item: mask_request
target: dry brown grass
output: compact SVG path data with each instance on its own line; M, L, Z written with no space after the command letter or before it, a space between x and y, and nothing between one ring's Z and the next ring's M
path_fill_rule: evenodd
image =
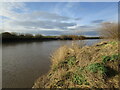
M52 66L50 67L55 67L61 62L65 60L65 58L69 56L70 54L72 56L77 54L81 51L79 50L86 45L84 41L85 40L81 40L78 42L74 41L73 40L72 45L67 46L69 45L64 45L59 48L54 52L53 53L51 56L51 60Z
M118 29L118 24L117 23L113 23L105 22L106 23L102 23L100 29L99 27L99 31L101 35L101 37L102 37L106 39L118 39L119 35L120 35Z
M62 46L54 52L51 56L52 67L54 67L59 64L59 62L63 61L64 59L65 61L65 58L69 52L69 48L65 45L63 46Z
M87 68L92 64L98 63L102 63L103 61L102 56L109 56L114 55L118 53L118 42L116 41L110 41L102 42L92 46L87 46L83 47L82 45L86 45L83 43L85 43L84 41L78 42L73 41L72 45L67 46L65 45L56 50L52 55L51 60L52 58L52 64L50 72L45 76L46 78L43 77L38 80L39 81L35 83L34 88L40 88L41 86L47 88L119 88L119 84L118 78L119 78L117 73L113 75L111 73L112 72L114 71L115 73L118 69L118 62L114 61L109 61L104 65L113 69L109 69L108 67L109 75L110 73L111 75L111 77L107 76L107 75L104 70L104 73L100 73L98 69L97 68L99 67L94 66L98 71L99 72L92 72ZM72 65L68 63L71 59L72 59L74 64ZM74 59L68 57L74 56L75 57L75 61ZM81 75L83 76L85 77L81 77ZM89 82L86 84L84 83ZM79 83L82 82L82 84ZM104 69L103 67L102 70ZM77 81L74 81L75 80ZM87 81L84 81L85 80Z

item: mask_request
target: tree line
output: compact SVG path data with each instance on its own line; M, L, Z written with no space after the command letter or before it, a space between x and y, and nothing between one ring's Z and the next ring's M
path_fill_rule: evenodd
M24 34L12 33L8 32L5 32L1 33L3 43L5 41L21 41L26 40L24 41L31 40L77 40L90 39L98 39L101 37L87 37L80 35L68 35L54 36L44 36L40 34L32 35L34 34Z

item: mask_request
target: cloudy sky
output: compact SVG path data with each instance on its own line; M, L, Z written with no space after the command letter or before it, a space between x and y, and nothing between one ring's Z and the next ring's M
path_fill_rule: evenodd
M83 34L89 36L97 36L97 29L100 25L100 23L107 22L117 22L118 18L118 3L116 2L92 2L23 2L7 2L5 3L0 3L0 31L3 32L7 31L8 32L27 33L35 34L52 35L56 35L75 34L79 35Z

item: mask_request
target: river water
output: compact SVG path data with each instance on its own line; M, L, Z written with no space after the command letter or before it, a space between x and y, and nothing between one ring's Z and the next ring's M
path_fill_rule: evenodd
M55 50L61 46L62 45L69 44L73 41L45 41L41 42L22 42L6 43L2 44L2 87L5 88L31 88L36 79L42 75L48 72L50 68L50 56L54 50ZM96 39L97 40L85 40L85 43L87 43L87 45L93 45L91 44L101 41Z

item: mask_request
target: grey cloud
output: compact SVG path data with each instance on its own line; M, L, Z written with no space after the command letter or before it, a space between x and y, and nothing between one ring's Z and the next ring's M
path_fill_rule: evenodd
M53 13L46 12L36 11L37 12L28 13L20 15L18 16L21 16L22 19L26 19L28 20L35 19L39 19L52 20L59 21L57 20L64 21L71 19L71 18L65 16L61 16L57 14ZM24 18L24 17L25 17L26 18Z
M92 26L85 25L83 26L78 26L81 28L92 28Z
M63 31L55 30L57 31L49 30L51 31L45 30L39 30L41 31L37 30L39 31L34 32L36 31L29 32L32 33L37 34L35 33L39 34L38 33L45 35L72 35L72 34L76 35L80 35L80 32L75 33L77 32L72 32L68 30L67 31Z
M75 20L81 20L81 18L75 18Z
M92 21L92 23L100 23L104 21L105 20L96 20Z
M26 11L30 9L26 8L26 7L24 3L4 3L5 4L3 5L2 4L4 4L2 3L1 2L0 6L1 7L1 4L2 6L5 6L1 8L3 9L1 10L0 11L0 15L7 17L11 19L22 20L36 20L40 19L51 20L58 20L65 21L71 19L70 17L62 16L59 15L55 13L40 11L32 11L30 12ZM21 13L15 12L18 10L21 12L23 13ZM4 15L3 13L4 11Z
M19 25L17 26L31 27L39 28L50 29L55 29L53 28L62 29L66 29L68 27L77 25L74 23L64 23L66 22L62 23L64 22L60 22L46 21L15 21L10 23L13 25Z
M41 29L41 31L37 30L39 31L34 32L36 31L31 31L30 33L38 34L39 33L43 35L60 35L64 34L64 31L55 31L51 30L51 31L46 30L42 31Z
M94 31L96 30L92 31L88 31L83 33L83 35L88 36L100 36L98 31Z
M88 31L95 29L94 28L96 27L94 26L85 25L81 26L75 26L71 28L68 28L68 30L75 30L73 31L77 30Z

